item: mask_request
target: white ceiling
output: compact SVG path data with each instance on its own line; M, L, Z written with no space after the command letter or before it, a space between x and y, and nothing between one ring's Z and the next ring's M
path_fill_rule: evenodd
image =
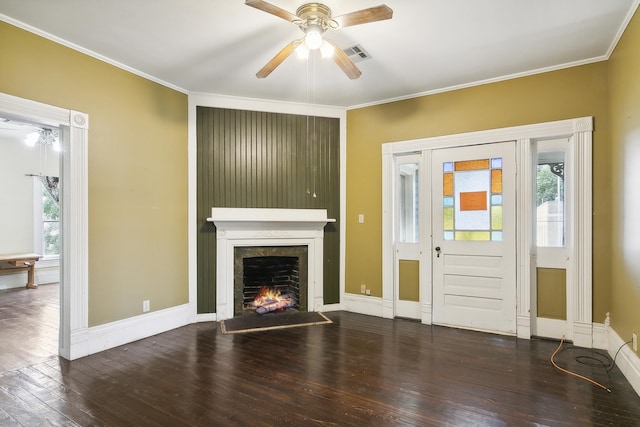
M384 3L393 9L393 19L327 31L326 36L342 47L360 44L373 58L357 64L363 75L357 80L349 80L333 61L318 59L305 62L292 55L266 79L257 79L254 74L290 41L302 37L298 27L282 19L245 5L243 0L0 0L0 19L38 33L182 91L348 107L367 105L491 81L607 59L640 0L374 0L324 0L336 16ZM293 13L305 0L269 0L273 4Z

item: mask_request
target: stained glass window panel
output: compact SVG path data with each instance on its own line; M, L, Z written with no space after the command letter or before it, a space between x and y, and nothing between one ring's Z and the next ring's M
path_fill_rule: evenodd
M503 223L502 206L492 206L491 209L491 229L494 230L502 230L503 227Z
M480 160L475 160L463 161L455 162L455 170L456 172L460 171L475 170L485 169L489 169L489 159L482 159Z
M443 195L446 196L453 196L454 192L453 191L454 186L453 185L453 173L444 173L443 176Z
M455 231L455 240L459 241L463 240L464 241L490 241L491 235L489 231Z
M500 169L494 169L492 170L491 171L491 192L494 193L502 193L502 170Z
M503 158L492 158L443 163L443 231L445 240L484 241L502 241L503 215L502 174Z
M452 207L448 208L444 208L443 211L443 229L446 230L454 230L454 209L455 208Z
M459 196L460 200L460 211L478 210L487 210L487 191L477 191L475 192L461 192Z

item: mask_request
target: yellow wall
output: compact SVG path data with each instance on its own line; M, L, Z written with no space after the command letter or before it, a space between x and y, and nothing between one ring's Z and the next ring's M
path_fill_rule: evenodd
M609 229L610 207L610 175L607 112L607 65L605 61L588 65L402 101L352 110L347 113L347 177L346 248L346 293L359 293L360 283L365 283L375 297L382 295L381 272L381 143L529 124L588 116L595 116L594 150L594 321L603 322L610 307L610 278L609 251L611 247ZM358 214L365 214L365 222L361 224L357 222Z
M609 61L610 95L609 102L611 122L611 141L610 146L612 162L611 186L612 192L612 219L609 231L612 235L613 247L609 256L612 260L612 292L611 325L624 341L630 340L633 332L640 335L640 92L640 13L636 12Z
M143 300L150 299L152 311L188 302L187 235L187 96L0 21L0 51L3 55L0 70L0 92L89 114L88 184L89 218L89 325L93 326L141 314Z

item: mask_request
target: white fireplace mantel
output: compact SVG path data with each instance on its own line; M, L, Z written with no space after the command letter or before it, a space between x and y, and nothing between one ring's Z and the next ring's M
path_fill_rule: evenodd
M213 207L211 215L207 220L215 224L218 234L222 232L224 236L229 233L240 236L244 235L253 236L262 232L272 233L278 231L289 234L301 231L306 234L313 230L323 233L323 229L326 224L336 220L327 218L327 213L325 209L294 209L248 208L217 208ZM242 233L249 230L249 233Z
M248 247L255 246L308 246L308 311L318 311L323 307L323 250L324 228L327 223L336 221L327 217L326 209L281 209L259 208L218 208L214 207L208 220L216 225L216 320L233 318L234 256L234 248L240 246Z

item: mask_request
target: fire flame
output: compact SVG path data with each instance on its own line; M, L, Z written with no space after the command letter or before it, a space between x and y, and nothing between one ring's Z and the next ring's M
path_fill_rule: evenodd
M280 291L276 289L267 286L263 286L254 300L253 304L258 314L262 314L274 311L283 311L295 305L295 299L291 294L285 293L283 296Z
M281 298L281 291L268 286L262 286L258 294L255 298L253 302L253 306L258 307L271 303L283 300L287 298Z

